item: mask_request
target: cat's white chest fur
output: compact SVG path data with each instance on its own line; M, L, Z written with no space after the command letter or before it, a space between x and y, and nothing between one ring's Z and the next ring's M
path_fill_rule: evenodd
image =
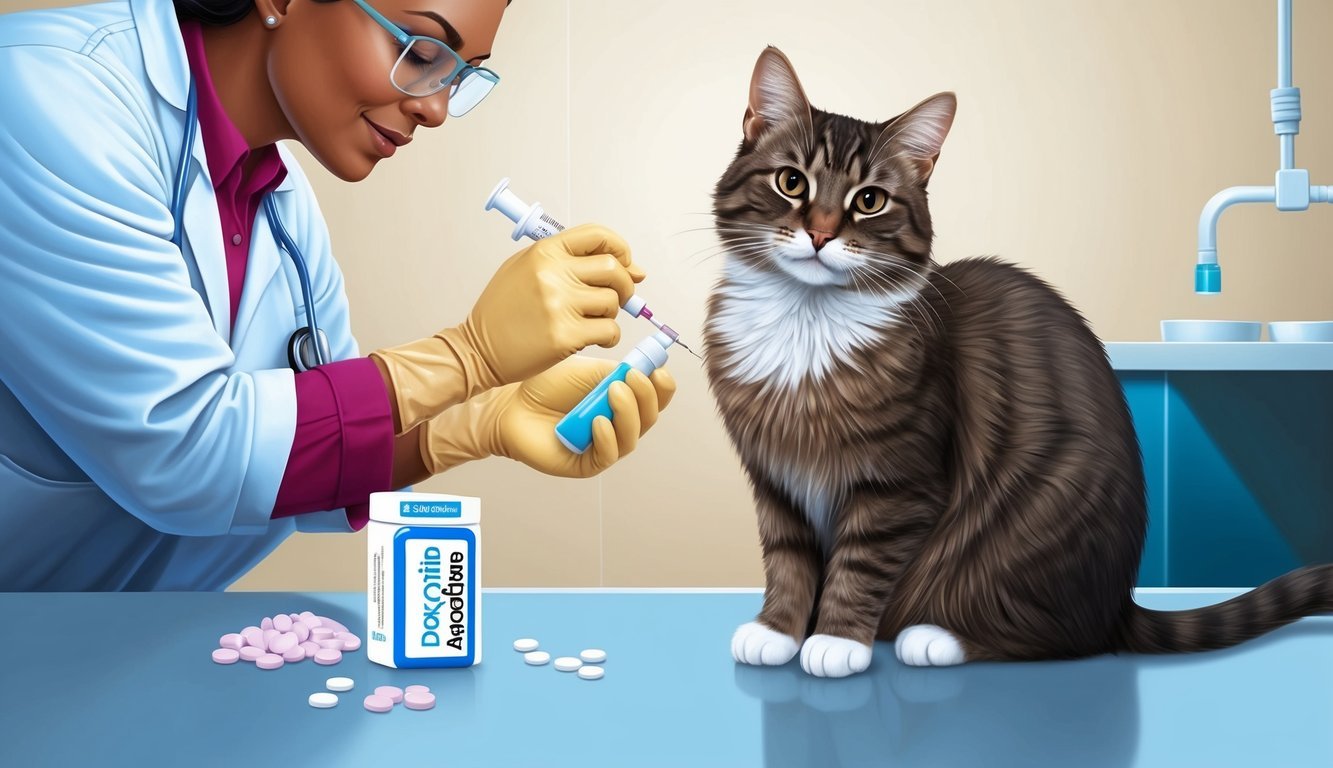
M834 361L882 340L884 328L899 320L898 305L909 298L907 294L877 295L830 287L806 285L781 273L759 271L730 256L724 268L727 283L720 296L713 324L717 336L730 348L730 365L726 375L743 383L769 382L793 390L806 378L820 379L832 369Z

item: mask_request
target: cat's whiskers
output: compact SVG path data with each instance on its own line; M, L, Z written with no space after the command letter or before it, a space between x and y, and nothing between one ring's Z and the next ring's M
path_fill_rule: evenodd
M853 264L847 273L858 287L864 291L883 298L896 300L900 302L906 300L910 305L915 306L918 299L914 294L900 290L898 285L890 282L886 291L872 284L868 278L874 275L865 271L859 265ZM905 319L911 324L919 340L925 343L926 339L921 332L920 328L908 314L898 313L898 317Z
M919 310L923 308L929 311L935 318L934 326L937 331L942 329L944 325L943 320L933 306L921 296L921 290L927 286L934 287L925 276L911 269L908 265L888 263L881 265L866 263L856 267L871 276L880 278L901 291L906 284L893 280L892 275L884 273L886 268L895 268L906 272L916 279L908 289L911 293L908 301ZM941 293L941 298L947 305L947 301Z

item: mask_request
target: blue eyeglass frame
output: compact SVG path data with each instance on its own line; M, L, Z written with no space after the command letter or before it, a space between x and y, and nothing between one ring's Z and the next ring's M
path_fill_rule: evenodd
M402 29L384 16L364 0L352 0L355 4L392 35L396 42L405 49L415 40L424 40L438 45L451 54L455 60L456 65L447 78L442 78L440 87L428 94L433 95L441 91L470 72L475 72L496 84L500 81L500 76L488 68L471 65L446 43L430 36L409 35ZM408 95L424 98L407 92L396 83L391 75L390 79L395 88Z

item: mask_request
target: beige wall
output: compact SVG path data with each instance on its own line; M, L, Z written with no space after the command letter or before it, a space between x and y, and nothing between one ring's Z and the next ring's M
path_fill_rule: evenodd
M1156 340L1162 318L1333 319L1333 205L1280 215L1270 207L1244 205L1225 214L1218 234L1226 291L1207 299L1191 293L1198 215L1207 198L1228 185L1271 185L1278 158L1267 95L1276 83L1276 4L1270 0L1084 0L746 1L518 0L507 13L492 63L505 80L481 109L419 138L360 185L342 184L304 155L347 279L355 330L363 350L404 342L461 320L499 262L517 248L502 217L481 211L485 196L501 176L566 224L597 220L623 233L649 276L640 291L658 315L690 341L699 341L706 298L720 266L708 227L709 191L735 151L750 71L763 45L776 44L791 57L815 106L868 119L884 119L943 89L958 93L959 113L931 184L938 260L992 253L1019 262L1051 281L1082 310L1104 340ZM748 487L718 419L699 362L682 352L672 356L680 394L638 451L595 480L549 479L503 459L470 464L417 487L483 497L484 583L489 586L760 585L761 569ZM1310 169L1313 183L1333 185L1333 2L1295 0L1294 77L1304 96L1296 165ZM234 589L363 589L364 536L296 535ZM618 358L649 330L641 321L622 320L626 338L618 348L591 353Z

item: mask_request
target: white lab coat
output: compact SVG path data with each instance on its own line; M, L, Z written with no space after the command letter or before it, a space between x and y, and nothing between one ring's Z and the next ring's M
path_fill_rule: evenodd
M270 521L295 431L294 373L286 366L286 340L306 319L292 259L278 249L262 211L257 219L234 333L220 220L201 138L195 140L187 184L183 253L172 244L171 198L184 127L190 70L170 0L124 0L94 5L0 16L0 590L223 590L295 531L351 531L343 509ZM308 182L291 153L280 149L289 174L274 195L281 219L306 256L319 319L337 360L357 356L340 270L331 256L327 228Z

